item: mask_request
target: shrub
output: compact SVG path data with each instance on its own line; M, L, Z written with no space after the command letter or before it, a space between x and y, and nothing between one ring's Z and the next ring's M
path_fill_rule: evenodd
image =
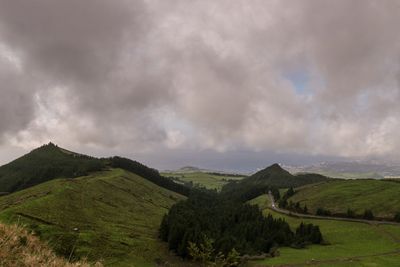
M374 218L373 212L370 210L365 210L363 217L364 219L369 220L373 220Z

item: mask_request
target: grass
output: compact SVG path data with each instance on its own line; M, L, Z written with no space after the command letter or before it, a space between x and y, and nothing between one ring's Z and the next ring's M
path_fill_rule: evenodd
M208 189L212 189L221 190L221 188L231 180L241 180L246 176L236 176L221 174L217 175L205 172L197 172L170 172L162 173L163 176L170 177L177 179L182 182L190 183L191 181L195 185L203 186Z
M113 169L74 179L56 179L0 198L0 220L10 223L19 221L32 229L57 252L66 256L71 255L75 257L86 257L90 260L102 259L105 266L155 266L155 261L168 261L173 262L177 259L169 255L165 245L158 240L157 235L159 225L162 217L174 203L184 198L180 195L160 187L132 173L119 169ZM177 261L174 266L179 266Z
M376 217L389 218L391 219L396 213L400 211L400 200L399 196L400 188L400 183L388 181L372 180L335 180L310 186L306 186L298 189L296 194L289 199L295 202L300 202L303 207L306 204L310 212L315 212L317 208L322 207L329 210L334 213L346 213L348 208L353 210L360 215L367 209L371 209Z
M10 225L0 224L0 267L25 267L38 266L61 267L91 267L89 266L101 267L102 263L97 263L92 265L82 261L72 263L63 258L57 257L45 243L41 241L35 236L29 233L21 227L16 225Z
M264 194L249 201L247 202L252 205L257 205L261 208L264 209L270 206L270 200L268 196L269 195Z
M267 208L269 203L265 202L266 198L265 195L251 201L259 205L263 210L264 214L271 214L275 217L280 217L285 219L293 229L303 222L319 225L324 238L330 245L314 245L304 249L295 249L287 247L280 248L280 256L253 263L258 266L303 266L311 263L315 266L397 266L400 258L400 227L389 225L371 225L362 223L344 222L326 220L304 219L300 219L291 217L274 212Z

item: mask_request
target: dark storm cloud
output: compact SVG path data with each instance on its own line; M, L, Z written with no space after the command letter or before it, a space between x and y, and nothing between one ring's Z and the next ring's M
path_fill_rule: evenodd
M69 1L51 0L27 1L5 1L0 2L1 32L2 40L12 46L21 57L27 68L31 67L33 71L39 71L57 81L90 82L103 76L109 72L111 68L115 67L116 57L118 57L125 31L128 27L136 29L138 16L134 13L140 14L142 10L139 2L132 2L133 6L123 1L96 1L92 0L86 1L73 0Z
M165 74L153 70L149 72L149 68L156 67L157 63L150 62L148 58L142 58L142 50L146 50L147 35L152 26L152 22L149 18L144 4L140 1L55 1L42 0L38 1L0 1L0 38L22 62L22 74L13 78L17 80L26 75L33 76L32 83L21 88L11 88L5 95L22 94L26 104L33 106L35 100L33 96L38 94L43 99L58 87L65 91L63 100L58 97L58 101L69 103L69 108L64 111L63 117L80 116L90 121L86 125L92 124L102 130L113 127L112 122L117 123L122 120L126 123L134 123L147 115L136 114L132 117L127 111L144 109L152 102L164 96L159 90ZM21 107L21 116L26 115L20 121L28 121L33 119L31 110ZM81 140L87 140L90 135L86 130L77 137ZM50 104L47 108L54 109ZM36 86L39 79L41 84ZM54 101L53 105L60 104Z
M34 146L50 139L74 148L83 144L105 151L111 148L126 153L135 150L152 155L162 147L162 154L184 147L191 151L217 150L235 155L235 151L267 151L287 153L319 154L345 156L396 155L400 147L396 132L400 131L399 84L400 38L396 31L400 21L400 9L397 1L327 0L281 1L241 0L197 1L177 0L173 1L139 0L132 1L80 0L0 0L0 78L1 82L0 135L8 138L4 145ZM307 77L300 91L290 77L292 72L303 73Z

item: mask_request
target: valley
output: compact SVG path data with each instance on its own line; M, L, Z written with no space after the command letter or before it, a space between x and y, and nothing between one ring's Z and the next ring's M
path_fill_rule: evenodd
M0 0L0 267L382 267L400 267L400 34L400 0L300 0L296 1L196 0Z
M248 266L395 266L400 257L400 227L396 224L379 224L368 221L337 220L327 217L312 217L320 207L329 210L332 216L344 214L349 209L360 215L367 209L372 211L376 219L393 220L399 209L398 193L400 185L397 181L364 179L360 180L348 180L334 179L317 174L308 173L292 175L276 163L250 176L204 171L194 169L161 173L138 162L118 157L98 159L69 151L52 144L48 144L0 168L0 187L9 192L0 197L0 223L17 224L31 231L51 248L59 256L73 261L87 259L89 263L99 262L105 266L127 267L132 266L199 266L199 264L175 255L175 251L168 251L172 241L168 235L168 231L176 231L174 227L192 227L198 223L202 225L220 223L214 230L227 227L226 222L230 220L233 228L220 237L219 243L229 247L232 242L224 243L230 238L244 234L240 229L251 223L276 224L286 231L278 249L273 244L257 239L257 247L235 239L238 249L257 254L255 250L265 246L275 250L273 259L264 254L263 260L246 262ZM323 244L298 243L302 238L297 232L302 223L317 226L323 237ZM294 216L272 206L270 199L274 195L278 200L284 198L290 203L298 203L299 207L308 206L308 215ZM169 229L163 236L164 243L159 237L159 230L165 214L169 213L174 206L176 215L171 215ZM182 229L181 244L185 245L192 232L201 241L200 226ZM259 207L266 219L262 221L252 206L244 205L245 202ZM180 245L179 252L187 257L186 246ZM247 213L236 228L237 218ZM178 225L188 218L189 224ZM293 188L292 194L286 196L289 188ZM235 233L233 237L226 234L230 232ZM196 219L197 213L204 216ZM291 229L285 228L286 221ZM207 220L210 216L215 219Z
M215 189L219 191L221 190L223 186L227 184L231 181L238 181L246 177L245 175L235 174L229 174L221 172L221 173L216 172L193 170L195 171L187 171L176 171L162 172L161 174L166 177L170 177L178 182L190 184L192 186L200 186L209 189Z

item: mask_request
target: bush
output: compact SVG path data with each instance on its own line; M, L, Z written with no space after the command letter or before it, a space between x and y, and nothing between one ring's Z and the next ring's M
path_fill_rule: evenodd
M363 218L367 220L373 220L374 218L373 212L372 211L368 209L367 211L366 209L363 215Z
M330 211L323 208L318 208L316 212L316 215L321 216L331 216L331 212Z
M348 209L346 215L348 218L354 218L356 215L354 211L349 208Z

